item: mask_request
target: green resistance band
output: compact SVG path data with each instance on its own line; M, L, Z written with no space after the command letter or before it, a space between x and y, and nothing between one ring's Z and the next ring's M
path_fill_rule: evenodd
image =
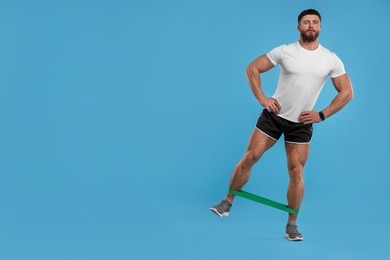
M299 210L295 210L290 208L286 205L268 199L242 190L238 191L230 189L229 188L229 193L248 199L254 201L273 207L290 213L296 215L298 214Z

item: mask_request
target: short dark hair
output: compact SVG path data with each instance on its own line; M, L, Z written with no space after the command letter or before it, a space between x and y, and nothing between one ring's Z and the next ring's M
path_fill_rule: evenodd
M304 17L302 16L309 15L317 15L319 18L321 22L321 17L320 13L317 10L313 9L308 9L303 11L302 11L298 17L298 24L299 24L301 20Z

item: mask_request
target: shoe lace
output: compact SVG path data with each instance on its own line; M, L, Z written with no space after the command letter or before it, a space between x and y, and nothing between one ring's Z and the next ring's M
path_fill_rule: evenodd
M224 200L218 205L220 209L225 210L229 208L230 207L230 203L226 200Z
M296 235L300 234L298 230L297 229L297 225L290 225L289 228L290 233L293 234L298 234Z

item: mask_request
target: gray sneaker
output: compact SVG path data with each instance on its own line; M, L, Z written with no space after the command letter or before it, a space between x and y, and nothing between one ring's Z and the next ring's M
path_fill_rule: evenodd
M222 200L221 203L218 204L210 208L211 212L212 211L216 214L221 217L230 215L229 214L230 209L232 206L232 204L228 201L225 199L226 200Z
M298 230L297 227L299 226L292 224L287 224L286 228L286 232L285 236L288 240L293 241L301 241L303 240L303 236L301 234Z

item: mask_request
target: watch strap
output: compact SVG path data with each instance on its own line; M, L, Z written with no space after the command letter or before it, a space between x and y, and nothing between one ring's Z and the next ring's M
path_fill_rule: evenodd
M319 114L321 121L324 121L325 119L325 117L322 111L320 111Z

